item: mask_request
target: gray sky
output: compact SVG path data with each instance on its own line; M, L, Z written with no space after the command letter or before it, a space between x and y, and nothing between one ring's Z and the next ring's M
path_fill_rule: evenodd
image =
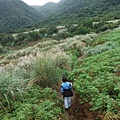
M29 5L43 5L48 2L55 2L56 3L60 1L61 0L21 0L24 2L28 4Z

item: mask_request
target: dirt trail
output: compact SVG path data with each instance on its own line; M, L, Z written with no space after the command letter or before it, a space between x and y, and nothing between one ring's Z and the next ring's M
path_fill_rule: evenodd
M95 113L90 111L90 109L89 111L90 107L89 103L80 104L80 100L79 102L80 99L76 93L75 93L73 98L72 101L72 105L70 109L68 111L69 120L95 120L96 114Z
M80 101L81 99L78 94L74 91L74 96L72 98L72 104L71 108L67 111L66 112L65 120L97 120L95 119L99 120L103 120L103 116L99 116L97 112L94 112L90 111L90 107L91 107L89 103L85 103L81 104ZM61 99L61 104L64 108L63 103L63 99L59 91L60 90L56 90L58 91L58 99Z
M90 111L90 109L91 107L89 103L85 103L81 104L80 101L81 99L79 94L77 94L77 93L74 89L74 96L72 98L72 105L70 109L66 112L66 120L97 120L95 119L99 120L103 120L102 116L100 116L96 113L98 112L94 112ZM58 90L58 95L61 100L62 98L62 97L60 93L59 92L59 87L56 87L57 92ZM84 54L77 59L83 59L86 55L87 54ZM58 86L60 86L59 84Z

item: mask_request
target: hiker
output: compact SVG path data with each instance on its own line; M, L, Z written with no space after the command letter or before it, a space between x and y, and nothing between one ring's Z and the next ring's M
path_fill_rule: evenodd
M62 80L63 83L61 85L61 94L63 95L64 103L65 110L68 110L71 106L71 101L72 103L71 99L73 95L72 88L72 83L68 82L66 77L63 77Z

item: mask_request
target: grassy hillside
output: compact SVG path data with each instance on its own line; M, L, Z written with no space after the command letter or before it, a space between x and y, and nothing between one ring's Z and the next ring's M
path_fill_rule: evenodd
M61 0L58 4L54 4L55 8L49 13L47 7L52 8L53 4L49 3L43 6L47 8L41 8L43 13L47 12L47 15L44 15L44 20L35 25L38 29L34 31L30 31L25 33L11 34L0 35L0 111L0 120L76 120L120 120L120 27L119 29L120 22L112 23L106 20L119 18L119 7L120 3L119 0L114 1L104 0L75 0ZM3 6L0 7L1 15L0 22L4 22L2 18L6 16L14 18L12 20L8 18L4 21L10 23L1 24L1 28L6 31L12 29L5 29L10 25L13 29L27 24L32 24L39 19L39 16L36 20L37 15L35 11L21 1L15 0L0 0ZM64 74L68 77L69 81L73 82L74 98L73 96L72 106L66 116L66 112L63 107L63 99L60 93L61 78ZM19 22L13 25L15 20L20 20ZM55 26L55 24L62 24L65 26ZM50 27L38 27L42 25L42 24ZM6 5L8 9L4 9ZM11 10L10 13L6 10ZM106 21L99 21L101 19ZM94 22L98 20L99 22Z
M74 86L76 90L80 96L80 98L79 102L82 104L88 102L89 102L90 105L89 110L97 112L97 113L101 115L97 118L107 120L112 119L114 118L118 120L120 117L120 100L119 102L120 96L120 30L116 30L103 34L99 35L92 41L89 40L89 47L85 48L86 58L83 59L78 61L75 65L73 70L69 75L70 79L73 79ZM78 111L82 113L82 110ZM79 107L78 105L78 109L80 109ZM105 118L104 114L106 114ZM117 114L117 116L114 115Z
M71 109L72 113L68 113L70 118L71 119L78 120L78 118L89 119L95 120L96 119L100 119L104 120L109 119L114 119L119 120L120 116L119 112L120 104L119 100L120 98L119 92L120 93L120 44L120 29L110 31L101 33L97 35L95 34L91 34L76 36L72 38L68 38L60 41L52 40L44 41L39 43L34 46L15 51L10 51L10 53L1 56L0 71L1 92L0 93L1 96L0 101L0 119L2 120L7 119L5 120L21 119L26 120L35 119L42 120L44 119L49 120L68 119L63 108L61 95L59 93L60 81L63 74L68 76L68 77L73 83L74 90L76 93L74 97L74 101L73 106ZM92 115L88 114L91 112ZM86 116L83 117L84 113Z

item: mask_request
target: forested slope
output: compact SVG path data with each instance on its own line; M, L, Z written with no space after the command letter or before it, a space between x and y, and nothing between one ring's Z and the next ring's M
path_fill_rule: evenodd
M3 32L9 32L24 26L31 25L34 23L39 21L40 19L40 14L39 14L30 6L29 6L23 2L19 0L0 0L0 33Z
M95 20L99 20L101 19L106 21L107 20L115 19L119 19L120 13L120 1L118 0L114 1L104 0L61 0L60 2L55 4L49 3L43 6L37 7L37 10L35 6L34 7L36 10L44 15L44 19L38 23L41 25L46 24L59 24L72 23L76 23L83 19L88 18L86 19L94 18Z

